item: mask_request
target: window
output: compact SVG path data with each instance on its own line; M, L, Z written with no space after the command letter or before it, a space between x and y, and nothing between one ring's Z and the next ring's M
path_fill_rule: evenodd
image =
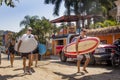
M63 40L58 40L58 44L56 45L63 45Z
M102 40L101 39L100 44L107 44L107 40Z

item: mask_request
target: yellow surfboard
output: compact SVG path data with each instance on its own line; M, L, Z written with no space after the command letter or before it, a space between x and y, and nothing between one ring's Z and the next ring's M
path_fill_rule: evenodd
M89 53L95 50L98 46L100 42L99 38L95 37L86 37L88 38L81 39L78 43L78 50L79 54L84 54ZM65 53L65 54L76 55L76 42L73 42L69 44L64 47L63 50Z

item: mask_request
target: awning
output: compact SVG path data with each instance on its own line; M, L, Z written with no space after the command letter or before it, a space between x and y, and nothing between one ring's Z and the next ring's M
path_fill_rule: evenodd
M56 19L49 21L52 23L56 23L67 22L71 22L85 19L89 19L93 17L96 17L91 15L82 16L78 16L74 15L66 16L67 15L60 17Z

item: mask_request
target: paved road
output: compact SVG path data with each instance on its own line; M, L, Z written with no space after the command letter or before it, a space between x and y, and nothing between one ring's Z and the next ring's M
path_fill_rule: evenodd
M0 66L0 80L120 80L120 69L118 68L119 69L114 69L111 67L109 67L105 65L97 65L95 66L89 65L88 68L89 73L84 73L86 72L81 71L81 73L76 73L77 71L76 67L76 63L71 61L70 61L66 63L61 63L58 58L53 56L51 59L46 59L38 62L38 66L36 69L33 65L32 70L33 74L31 75L25 75L23 74L22 65L22 59L20 57L16 57L15 59L14 66L13 68L10 67L10 63L7 59L7 55L3 54L2 55L2 64Z

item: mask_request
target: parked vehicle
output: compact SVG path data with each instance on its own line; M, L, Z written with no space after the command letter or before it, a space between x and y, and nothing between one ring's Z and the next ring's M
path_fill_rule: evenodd
M117 47L116 49L112 51L111 55L111 59L112 65L113 67L117 67L120 66L120 39L116 40L113 44Z
M93 61L98 62L106 62L107 64L111 64L111 55L112 51L116 49L116 46L108 44L100 44L97 49L93 52L93 55L95 60Z
M71 40L72 42L75 37L75 41L76 39L75 35L76 36L80 35L78 34L79 35L73 34L69 34L66 38L66 44L64 44L64 43L61 39L58 41L60 45L56 45L56 53L60 55L60 58L61 62L66 62L67 60L67 58L76 58L76 55L68 55L64 54L64 52L62 50L64 46L70 43L71 43Z
M107 62L107 64L111 64L111 59L110 61L111 55L111 51L116 48L116 46L108 44L100 44L96 50L91 53L90 52L91 61L90 62L91 64L95 64L97 62L104 62L102 61ZM72 55L64 54L64 51L63 53L62 48L65 47L63 46L67 44L65 44L63 45L57 45L56 48L56 53L60 55L60 58L61 62L66 62L67 60L67 58L71 58L76 60L77 55ZM76 41L78 35L69 35L67 38L67 43L69 43L75 41ZM82 62L86 61L85 60L85 58L83 58Z

